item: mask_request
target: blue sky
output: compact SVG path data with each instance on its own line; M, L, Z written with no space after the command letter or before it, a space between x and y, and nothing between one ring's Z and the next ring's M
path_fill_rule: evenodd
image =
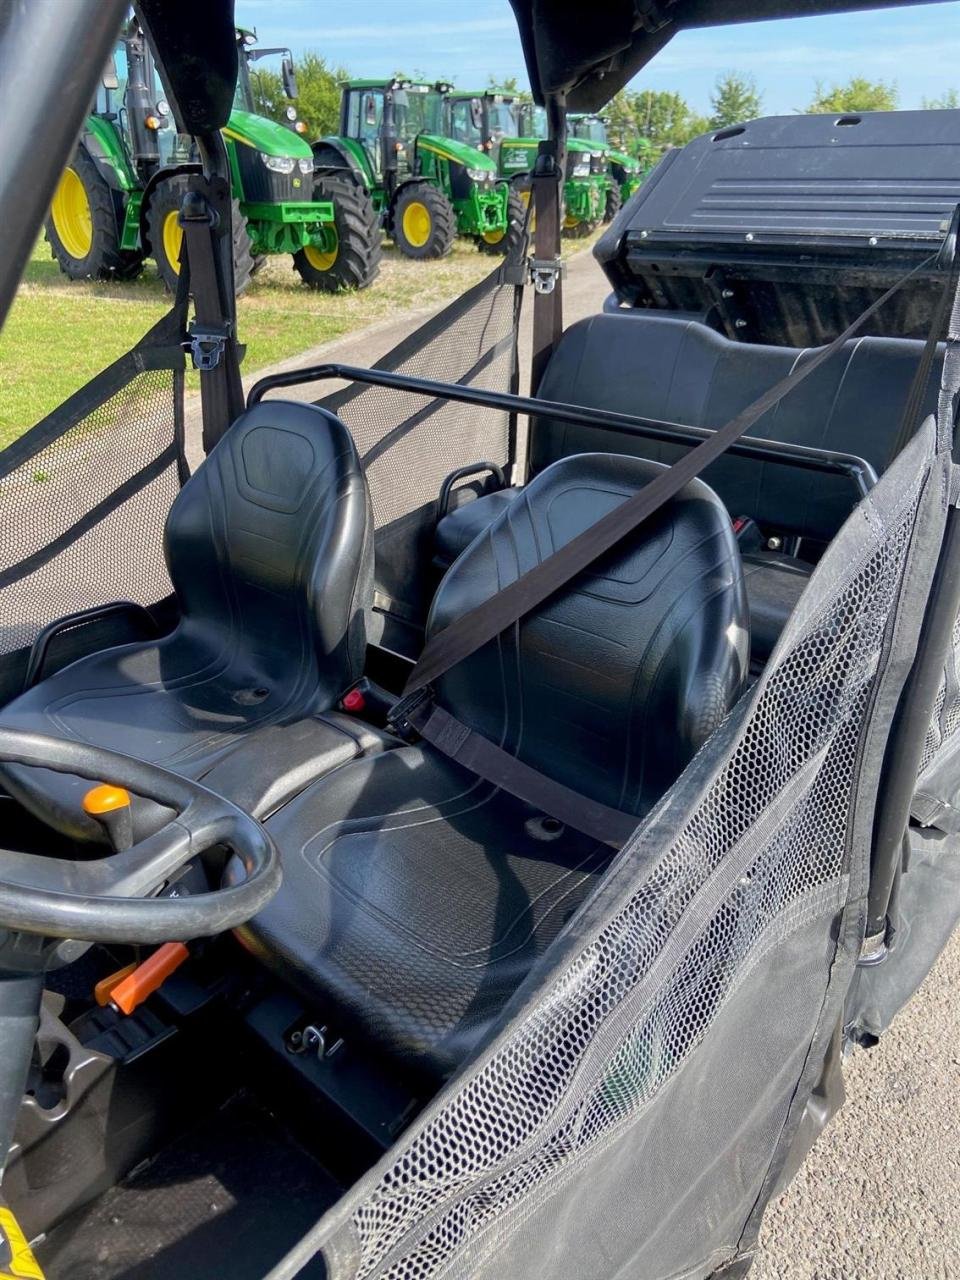
M753 73L762 92L764 113L775 115L803 107L811 98L817 78L831 84L857 74L898 83L901 108L919 107L923 97L937 97L952 86L960 89L960 3L950 2L855 14L743 25L724 29L681 33L637 78L633 86L680 91L696 110L706 111L716 74L733 69ZM393 0L363 0L363 4L333 0L236 0L237 23L256 27L262 43L291 45L292 50L315 49L356 76L381 76L400 70L430 78L448 78L465 87L485 84L490 72L527 81L511 8L506 0L408 0L404 6ZM406 20L398 27L397 16L402 10Z

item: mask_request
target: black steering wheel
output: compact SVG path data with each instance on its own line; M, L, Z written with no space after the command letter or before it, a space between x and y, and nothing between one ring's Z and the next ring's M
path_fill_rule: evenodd
M214 935L242 924L258 912L279 888L281 873L276 847L260 824L236 806L202 786L150 763L84 743L0 728L0 761L44 768L126 788L173 811L177 815L159 830L123 851L84 861L4 851L0 854L0 929L75 941L153 944ZM238 858L246 876L241 882L203 894L158 897L153 895L183 864L215 846L225 846Z

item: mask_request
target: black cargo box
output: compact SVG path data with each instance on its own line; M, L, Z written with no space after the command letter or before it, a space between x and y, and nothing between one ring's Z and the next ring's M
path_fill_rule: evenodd
M830 340L896 280L938 252L960 195L960 109L763 118L706 135L666 155L595 247L595 253L610 280L620 305L692 314L736 340L802 346ZM933 268L924 270L877 315L865 331L883 335L925 338L940 274Z

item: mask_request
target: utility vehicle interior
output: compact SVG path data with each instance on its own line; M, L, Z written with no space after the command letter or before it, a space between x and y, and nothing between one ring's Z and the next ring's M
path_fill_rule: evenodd
M330 363L267 375L243 394L232 276L230 175L221 134L238 78L233 3L209 0L202 24L183 0L141 0L136 12L157 53L179 130L196 138L203 165L183 200L181 284L170 312L128 353L0 454L5 533L0 580L0 1276L79 1280L502 1277L740 1277L750 1268L762 1214L842 1102L841 1051L875 1042L931 966L959 917L960 553L952 456L959 380L957 113L750 123L671 154L617 216L596 251L615 291L603 312L564 327L560 236L566 112L595 112L684 27L880 7L878 0L674 0L596 4L589 30L569 5L513 0L534 94L551 124L532 181L536 226L487 277L369 369ZM12 249L0 266L0 312L6 309L126 9L125 0L0 0L0 214ZM731 164L748 184L757 136L785 184L800 150L852 196L843 228L745 207L718 230L679 206L677 191L702 201ZM19 150L22 65L60 84L60 110L43 149ZM532 306L532 370L518 366L518 326ZM911 213L895 193L905 171L921 192ZM186 362L199 369L199 403L184 401ZM201 432L204 460L190 470L184 439ZM904 126L917 147L879 145Z

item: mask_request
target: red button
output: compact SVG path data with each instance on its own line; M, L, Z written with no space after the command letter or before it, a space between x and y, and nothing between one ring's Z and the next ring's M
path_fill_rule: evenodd
M366 703L364 695L360 689L354 688L346 693L342 700L342 707L349 712L354 713L358 713L365 709Z

